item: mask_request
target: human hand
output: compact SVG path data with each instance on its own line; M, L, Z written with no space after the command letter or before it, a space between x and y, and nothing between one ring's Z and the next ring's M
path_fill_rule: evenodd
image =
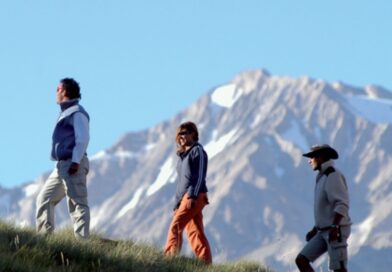
M72 163L69 168L68 170L68 174L70 175L74 175L76 172L77 174L77 172L79 168L79 164L78 163L72 162Z
M340 230L339 226L332 226L330 230L329 231L329 240L330 242L333 241L339 240L340 236Z
M189 210L193 208L194 206L195 208L196 200L192 198L191 198L189 199L188 200L187 205L187 209L189 209Z
M311 240L317 233L317 228L315 227L313 227L312 230L309 231L306 235L306 240L307 242Z

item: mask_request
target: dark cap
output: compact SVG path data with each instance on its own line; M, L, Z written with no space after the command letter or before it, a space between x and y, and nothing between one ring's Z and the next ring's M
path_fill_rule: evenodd
M302 155L305 157L312 158L324 155L325 156L329 158L327 159L338 159L339 156L336 150L326 144L321 144L323 145L315 145L311 147L311 151Z

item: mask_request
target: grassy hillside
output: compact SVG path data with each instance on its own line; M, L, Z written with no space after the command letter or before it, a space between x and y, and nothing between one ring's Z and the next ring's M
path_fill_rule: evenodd
M160 250L151 246L136 244L130 241L114 241L104 239L98 235L93 235L88 241L76 240L70 230L57 231L54 235L46 237L38 234L31 228L18 228L7 223L0 221L0 271L32 271L36 272L43 271L109 271L117 272L124 271L135 271L139 272L150 271L164 272L169 271L216 272L226 272L230 271L241 272L270 272L271 270L255 263L244 262L206 266L202 263L194 259L183 257L165 257Z

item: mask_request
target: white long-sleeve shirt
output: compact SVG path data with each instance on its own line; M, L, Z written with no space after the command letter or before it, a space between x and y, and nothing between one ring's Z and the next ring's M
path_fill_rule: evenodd
M90 137L89 132L89 121L87 117L82 113L81 112L77 112L72 116L73 118L73 123L75 135L75 146L73 150L72 158L72 162L78 163L79 164L81 160L86 153Z

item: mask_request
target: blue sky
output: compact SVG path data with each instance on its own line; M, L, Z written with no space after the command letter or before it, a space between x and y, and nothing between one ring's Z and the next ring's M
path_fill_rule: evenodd
M11 187L32 180L54 167L49 158L51 134L60 109L55 102L56 87L60 78L73 77L80 82L83 97L81 103L91 114L91 140L88 152L93 154L114 144L125 132L145 129L169 118L189 105L213 87L230 81L235 75L244 70L263 68L276 75L300 76L304 75L329 81L340 80L356 86L375 84L392 90L392 1L382 1L317 1L209 0L166 1L86 0L43 0L27 1L13 0L0 3L0 72L1 84L0 97L2 104L0 111L2 130L1 137L0 186Z

